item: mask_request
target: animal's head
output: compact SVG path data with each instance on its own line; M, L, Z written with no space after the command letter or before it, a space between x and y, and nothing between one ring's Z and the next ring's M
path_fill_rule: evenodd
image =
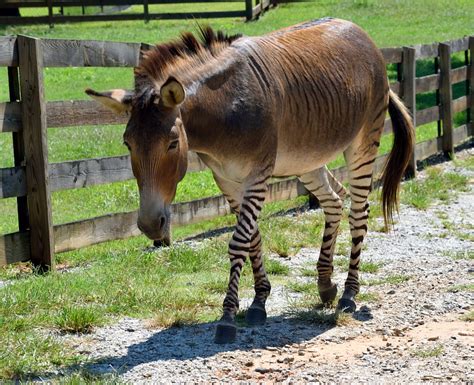
M170 213L170 205L175 195L178 182L184 177L187 167L187 154L188 148L186 134L182 121L179 107L185 97L185 92L181 83L171 76L160 88L148 87L136 94L130 91L122 90L116 90L100 93L87 88L86 93L117 113L128 113L129 119L123 138L125 144L130 152L133 173L137 181L140 197L140 206L138 218L138 228L149 238L169 245Z

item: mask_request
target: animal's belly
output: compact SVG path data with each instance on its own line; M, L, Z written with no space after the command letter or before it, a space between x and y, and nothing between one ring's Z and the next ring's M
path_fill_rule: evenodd
M325 165L336 158L340 154L341 151L329 154L315 151L307 152L279 152L277 155L273 175L279 177L298 175L302 175L308 172L312 171Z

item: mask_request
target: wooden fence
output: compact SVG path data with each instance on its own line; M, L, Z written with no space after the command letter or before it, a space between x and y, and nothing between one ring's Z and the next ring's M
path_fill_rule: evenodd
M54 268L54 254L106 241L139 235L136 225L137 212L120 213L54 226L51 217L51 192L133 179L129 156L124 156L77 160L53 164L48 163L47 128L97 124L123 124L127 118L117 116L90 100L47 102L44 97L43 68L48 67L135 67L138 63L141 49L148 48L144 44L73 40L41 39L19 36L0 38L0 66L8 67L10 102L0 103L0 135L13 134L14 167L0 169L0 198L17 197L19 232L0 235L0 265L28 260L43 267ZM474 95L474 73L473 68L474 36L453 41L412 47L382 49L386 62L397 64L398 81L391 83L391 88L401 95L412 114L417 126L436 121L442 129L438 137L416 144L411 166L413 175L416 170L416 162L442 151L452 155L454 146L473 135ZM228 214L230 210L222 195L183 203L177 203L172 206L172 224L177 225L188 224ZM268 194L268 201L286 200L307 193L295 178L271 183ZM416 111L416 94L435 91L439 94L439 105ZM416 78L416 59L434 58L438 69L436 74ZM452 84L468 81L467 95L452 100ZM451 70L451 53L464 51L464 66ZM468 123L453 128L453 114L468 110ZM190 153L188 173L205 169L195 154ZM347 179L346 167L332 170L339 180ZM379 174L386 159L386 154L377 158L375 172ZM391 122L386 120L385 133L391 132Z
M175 19L212 18L231 17L244 17L248 20L252 20L258 18L261 14L272 6L276 6L278 0L201 0L197 1L187 0L3 0L0 8L9 9L15 9L35 7L38 8L45 8L48 14L44 16L2 16L0 13L0 25L17 25L40 24L48 24L52 26L57 23L72 22L101 21L136 20L142 20L147 21L155 19L160 19L164 20ZM162 4L175 4L178 3L242 3L242 10L210 11L192 11L192 4L189 5L190 10L185 12L170 12L154 13L149 10L149 5ZM103 8L105 6L119 6L122 5L142 5L142 12L134 12L107 14L102 12L95 14L66 15L59 13L54 13L54 9L58 7L63 10L66 7L82 7L83 11L86 6L93 6Z

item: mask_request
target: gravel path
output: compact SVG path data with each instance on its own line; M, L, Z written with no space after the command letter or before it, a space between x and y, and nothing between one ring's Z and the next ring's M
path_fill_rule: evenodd
M189 381L210 382L260 381L277 382L312 381L365 382L474 381L474 323L462 321L461 316L473 310L474 294L461 286L473 283L474 264L472 259L452 258L457 254L474 252L472 237L474 226L474 172L456 168L451 162L440 166L447 170L466 174L470 179L470 192L459 194L457 199L448 204L437 204L424 212L402 205L398 224L391 234L370 232L362 256L362 260L380 263L381 267L376 274L362 274L362 279L368 281L383 280L394 275L410 277L406 282L362 286L361 293L374 294L376 299L369 302L359 301L356 314L341 326L304 322L295 318L286 311L289 305L298 295L281 286L274 287L268 302L269 319L265 327L252 329L244 327L239 329L236 343L224 346L212 344L215 324L207 324L160 330L148 328L146 321L127 318L114 325L102 328L87 336L65 336L78 352L88 355L93 363L86 368L95 373L114 373L125 382L135 383L153 381L168 383ZM291 259L280 260L290 266L293 274L298 274L299 268L317 260L318 249L303 249ZM339 272L335 277L339 287L343 287L345 273ZM474 156L473 148L462 152L458 157ZM454 225L447 227L443 215ZM248 305L249 299L243 299L242 308Z

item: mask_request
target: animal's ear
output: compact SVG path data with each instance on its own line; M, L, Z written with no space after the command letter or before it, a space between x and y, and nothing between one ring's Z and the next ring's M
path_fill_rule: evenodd
M171 108L175 107L183 102L185 98L185 91L181 83L173 77L169 77L167 81L163 85L160 90L160 99L164 106Z
M91 89L86 89L85 93L105 106L110 109L117 113L122 113L130 111L133 97L133 93L127 90L119 89L103 92L97 92Z

